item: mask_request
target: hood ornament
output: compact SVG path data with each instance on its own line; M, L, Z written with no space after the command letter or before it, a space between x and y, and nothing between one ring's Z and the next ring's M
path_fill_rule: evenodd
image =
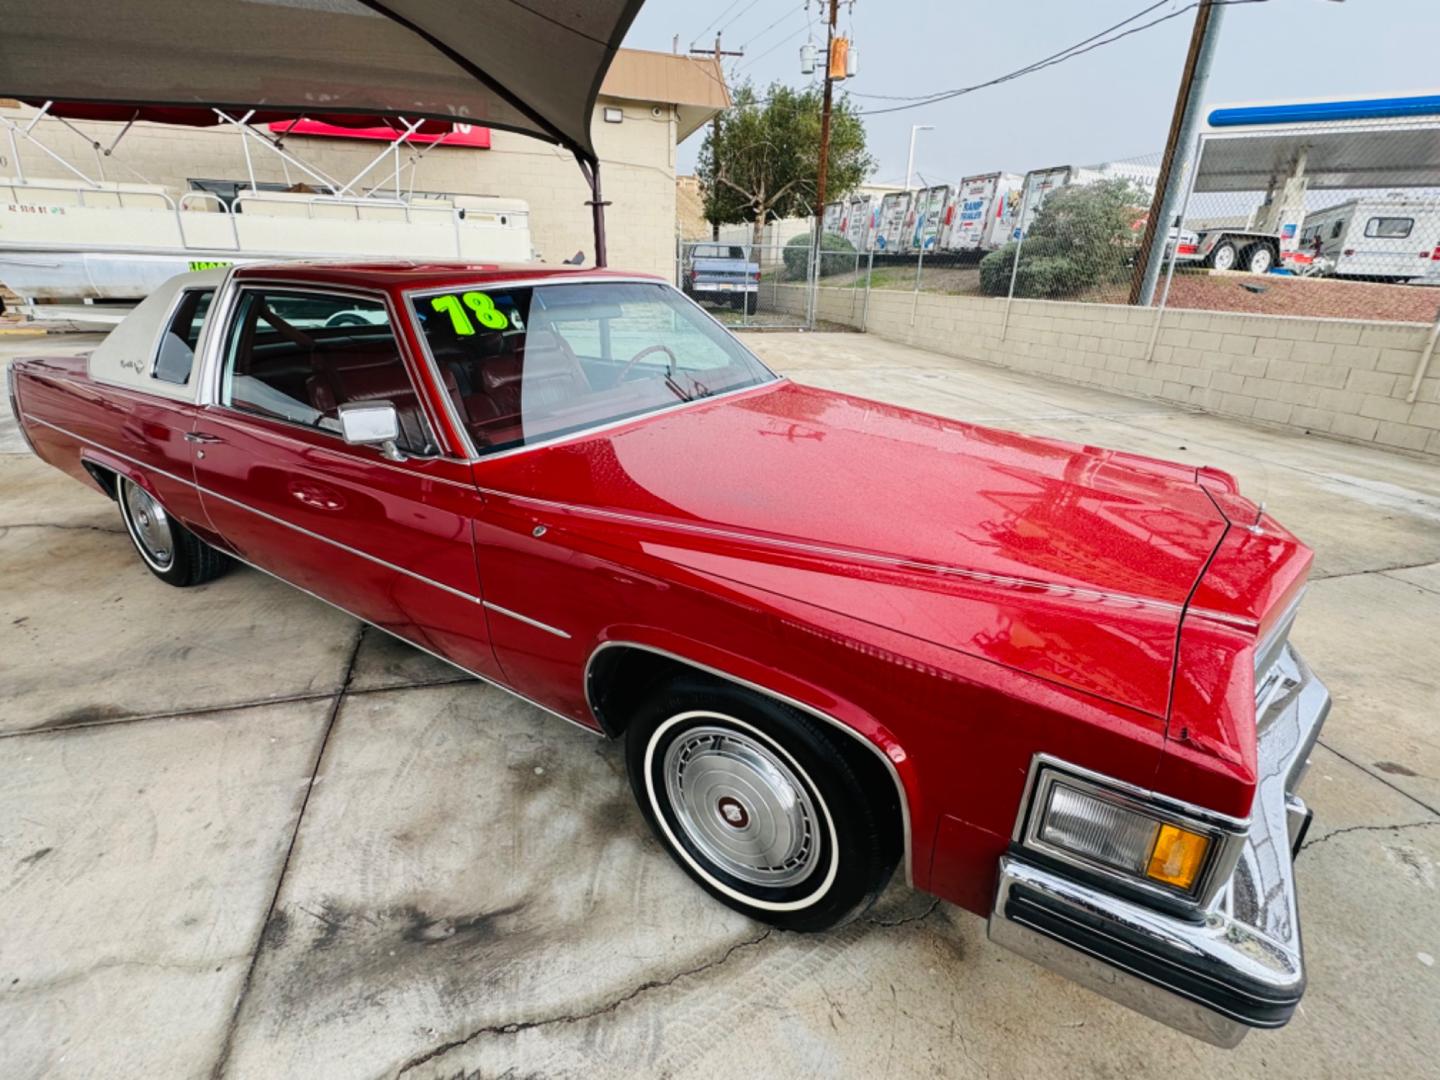
M1266 511L1266 502L1262 500L1258 505L1256 515L1252 524L1248 527L1250 532L1253 534L1259 535L1263 533L1260 522Z

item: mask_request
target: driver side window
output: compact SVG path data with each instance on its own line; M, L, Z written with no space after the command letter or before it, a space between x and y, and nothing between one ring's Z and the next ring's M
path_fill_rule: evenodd
M345 404L390 402L396 409L401 429L400 448L416 455L432 452L435 444L391 327L386 305L381 301L317 292L261 288L244 290L227 335L220 403L236 410L339 435L338 407Z

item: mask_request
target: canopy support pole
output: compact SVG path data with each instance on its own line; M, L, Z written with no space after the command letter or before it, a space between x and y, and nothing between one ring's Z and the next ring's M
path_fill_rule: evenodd
M23 129L7 118L0 116L0 122L10 133L12 140L17 133L28 142L53 160L58 164L93 188L100 188L101 184L39 140L32 130L49 109L52 103L48 101L39 114ZM17 152L16 156L17 164L19 156Z
M575 156L582 173L591 189L591 199L586 202L591 207L595 247L595 267L603 268L608 265L606 243L605 218L604 208L610 204L602 199L599 160L590 161L576 151Z
M396 171L398 176L398 149L401 144L406 143L422 124L422 119L411 123L403 117L399 117L400 122L405 125L405 129L384 149L347 183L336 192L336 196L345 196L355 187L378 165L394 152L396 160ZM367 197L364 191L361 197Z
M248 112L242 117L238 119L229 115L221 109L216 108L212 110L221 120L230 124L240 131L247 159L247 169L251 171L252 190L255 190L255 180L249 154L249 140L253 139L279 157L284 162L294 166L317 182L329 189L332 195L337 194L340 186L338 181L287 152L278 145L278 141L267 137L250 126L248 122L255 110Z
M396 178L397 198L401 184L400 177L404 169L410 168L409 195L413 196L418 164L434 147L441 144L441 139L419 147L413 143L409 145L410 153L403 165L397 165ZM378 189L380 181L363 190L367 196Z

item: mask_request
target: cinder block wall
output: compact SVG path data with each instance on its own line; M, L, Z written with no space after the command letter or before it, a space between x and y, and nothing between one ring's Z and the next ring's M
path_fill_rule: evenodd
M1435 357L1413 404L1404 400L1430 330L1427 324L1243 315L1166 309L1152 360L1144 358L1155 318L1154 311L1126 306L1016 300L1002 341L1006 300L872 290L866 313L863 290L857 300L849 289L820 289L818 315L822 321L859 326L882 337L938 352L1124 393L1202 408L1207 411L1346 439L1440 456L1440 354ZM804 288L779 287L777 305L803 313Z

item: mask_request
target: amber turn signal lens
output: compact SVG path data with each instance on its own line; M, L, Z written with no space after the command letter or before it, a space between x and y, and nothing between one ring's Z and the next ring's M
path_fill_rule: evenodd
M1158 831L1146 872L1148 878L1184 889L1192 888L1199 876L1209 845L1209 837L1188 831L1168 823L1162 825Z

